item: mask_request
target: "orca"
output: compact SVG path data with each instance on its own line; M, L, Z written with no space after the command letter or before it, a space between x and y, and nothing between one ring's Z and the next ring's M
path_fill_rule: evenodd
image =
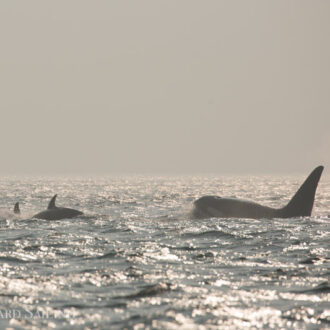
M20 210L19 206L19 202L17 202L14 206L14 213L16 214L20 214L21 213Z
M194 208L192 214L194 218L209 218L213 217L226 218L250 218L254 219L267 218L288 218L310 216L311 214L314 202L316 189L324 167L322 166L317 166L311 173L287 205L278 209L264 206L254 202L232 198L224 198L217 196L204 196L198 199L194 203Z
M20 217L20 213L19 204L20 203L16 202L13 209L9 209L4 207L0 207L0 219L15 219L16 217Z
M47 210L45 210L33 216L33 218L48 220L57 220L73 218L84 214L82 212L74 209L61 207L57 207L55 204L57 194L52 197L52 198L49 203Z

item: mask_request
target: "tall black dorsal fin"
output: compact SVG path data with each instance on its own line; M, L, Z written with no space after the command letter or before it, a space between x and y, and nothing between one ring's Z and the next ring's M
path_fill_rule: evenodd
M14 213L16 214L20 214L19 202L17 202L14 207Z
M282 217L286 218L304 216L310 216L311 214L314 202L315 194L318 183L324 168L323 166L319 166L313 170L311 174L310 174L290 201L284 208L280 210Z
M57 194L55 194L50 201L48 205L48 209L51 209L56 208L55 202L56 200Z

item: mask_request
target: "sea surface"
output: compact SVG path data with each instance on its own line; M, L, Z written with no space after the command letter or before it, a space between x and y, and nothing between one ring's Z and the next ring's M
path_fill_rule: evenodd
M322 176L318 189L312 217L287 219L223 219L217 218L194 220L190 215L193 201L203 195L213 194L225 197L239 197L275 207L286 205L306 176L185 176L179 177L128 176L124 177L73 178L57 177L0 177L0 329L52 329L235 329L260 328L330 329L330 248L330 177ZM57 205L79 209L85 213L81 218L50 221L33 219L34 214L45 209L51 197L57 193ZM11 210L18 200L23 214L15 216Z

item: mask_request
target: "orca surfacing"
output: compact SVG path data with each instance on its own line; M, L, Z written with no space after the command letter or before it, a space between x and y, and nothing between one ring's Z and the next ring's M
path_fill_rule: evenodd
M48 220L57 220L73 218L83 214L83 212L74 209L61 207L57 207L55 204L56 199L57 195L54 195L49 203L47 210L41 212L33 216L33 218Z
M14 214L20 214L21 212L19 206L19 202L17 202L14 206Z
M249 201L232 198L223 198L216 196L204 196L195 201L194 204L193 216L196 218L208 218L212 217L229 218L251 218L255 219L266 218L290 218L295 217L310 216L312 211L317 186L324 168L323 166L319 166L314 169L290 201L285 207L277 209L265 206Z

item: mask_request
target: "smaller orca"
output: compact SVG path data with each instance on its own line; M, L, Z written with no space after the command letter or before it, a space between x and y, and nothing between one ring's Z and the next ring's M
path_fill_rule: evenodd
M17 202L14 206L14 213L16 214L20 214L21 212L19 206L19 202Z
M195 201L193 215L196 218L209 218L213 217L226 218L251 218L255 219L266 218L289 218L306 216L310 216L313 207L316 189L324 167L323 166L319 166L313 170L287 205L282 208L273 208L248 201L234 198L224 198L217 196L204 196Z
M55 204L57 194L52 197L52 198L49 203L47 210L41 212L33 216L33 218L48 220L57 220L73 218L83 214L83 212L74 209L61 207L57 207Z

